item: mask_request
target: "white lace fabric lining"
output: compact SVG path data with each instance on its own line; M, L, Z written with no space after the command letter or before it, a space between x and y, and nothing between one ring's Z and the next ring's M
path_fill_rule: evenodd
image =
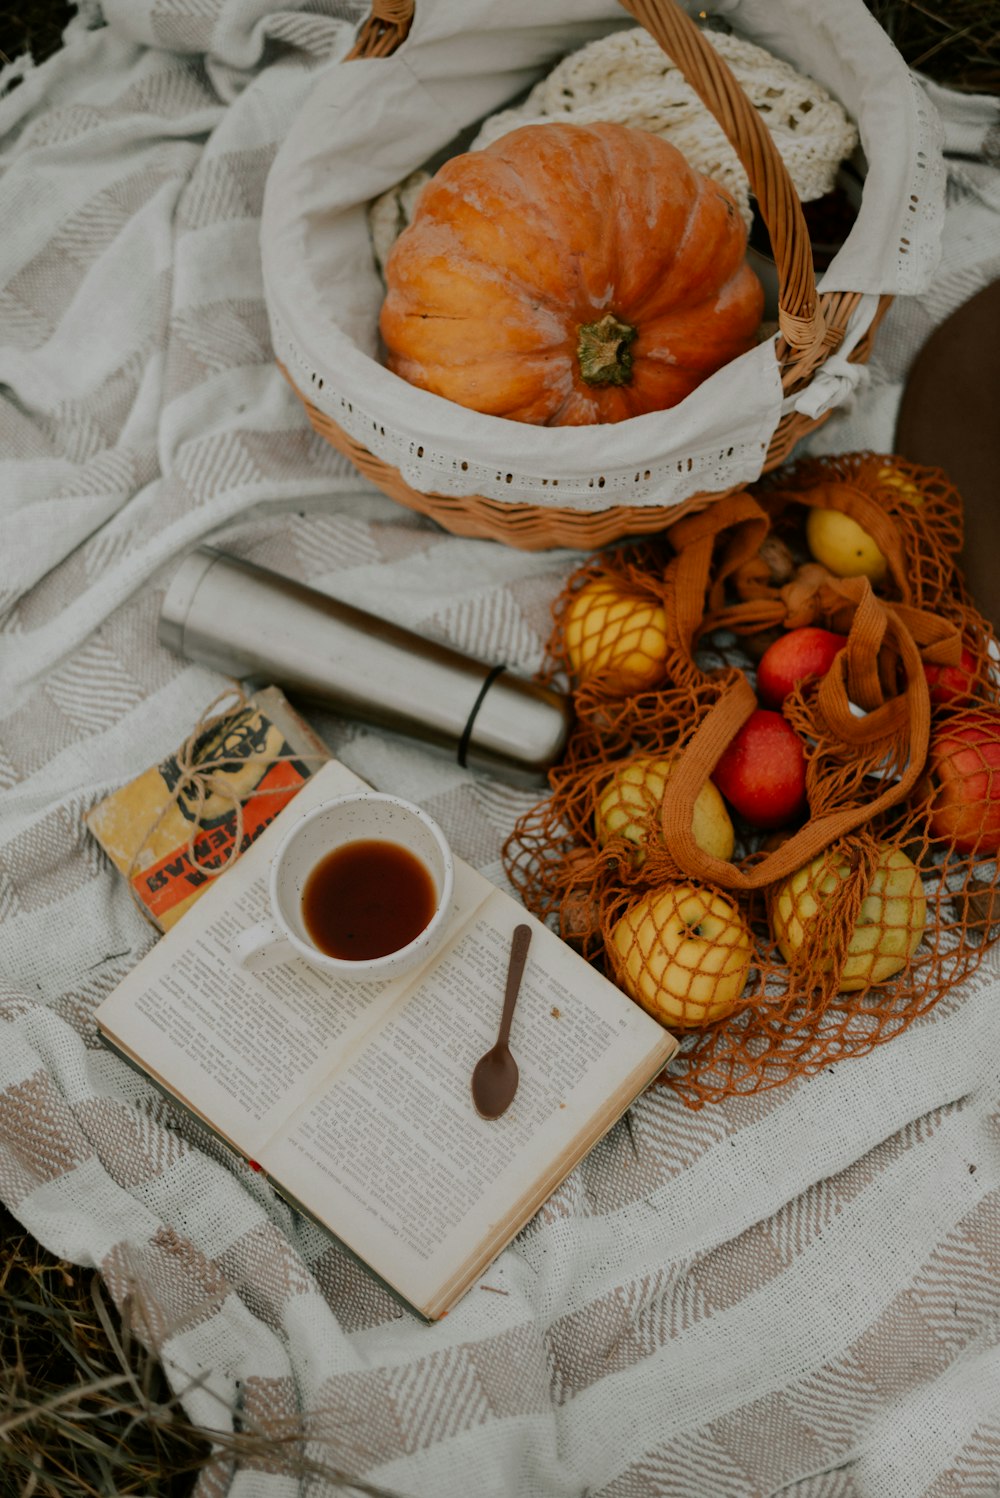
M325 69L291 128L268 177L261 252L275 351L308 399L419 491L598 511L612 504L670 504L751 481L758 476L783 406L779 371L771 339L721 369L676 407L614 424L581 428L539 428L477 413L407 384L380 363L376 330L382 291L368 223L369 204L450 146L453 139L547 78L557 63L587 43L623 29L623 13L613 0L547 0L543 24L532 0L511 0L500 23L492 0L421 0L409 39L392 58L333 64ZM855 231L820 283L823 289L902 293L925 286L938 260L944 181L934 112L861 0L740 0L725 11L734 29L818 80L857 121L869 169ZM814 392L817 405L849 398L851 382L835 371Z
M750 184L739 157L717 122L675 64L645 29L638 26L593 41L564 58L519 104L487 118L469 149L481 149L520 126L560 119L580 124L610 121L649 131L675 145L697 171L719 182L730 193L748 229L753 219ZM736 34L708 31L707 38L731 70L753 106L763 115L801 201L809 202L833 190L839 165L853 153L858 141L857 127L827 90L788 63ZM411 219L419 190L430 174L420 169L370 205L370 223L377 261L383 265L394 240Z
M472 145L480 148L524 123L563 118L583 124L609 119L654 133L672 142L698 171L720 182L731 193L748 227L752 218L750 186L734 147L678 68L643 27L638 27L597 40L562 60L520 105L488 118ZM858 138L856 126L829 91L788 63L736 34L708 31L707 38L733 73L752 105L763 115L802 202L818 198L834 188L838 165L854 151Z

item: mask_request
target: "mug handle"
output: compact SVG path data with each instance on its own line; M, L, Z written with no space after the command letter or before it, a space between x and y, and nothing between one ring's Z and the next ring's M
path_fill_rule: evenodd
M253 925L237 935L229 949L242 968L252 973L264 971L294 956L295 950L283 931L271 922L265 921Z

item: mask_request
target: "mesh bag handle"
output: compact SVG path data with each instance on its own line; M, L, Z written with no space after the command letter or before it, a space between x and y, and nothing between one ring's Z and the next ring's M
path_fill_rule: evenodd
M904 623L878 603L866 582L867 601L882 618L883 632L891 635L898 648L907 678L906 691L859 720L851 714L843 664L836 661L819 688L829 727L860 748L907 734L909 750L905 772L874 798L858 805L815 816L753 868L743 869L705 853L694 840L692 825L695 800L730 741L760 704L745 677L735 681L709 711L673 767L662 813L664 841L673 858L685 872L722 887L737 890L761 889L793 873L842 836L908 797L916 784L926 759L930 727L929 693L916 643ZM858 608L862 637L868 632L870 608ZM853 629L840 661L859 649Z
M906 767L873 798L814 816L757 865L747 870L706 853L694 840L694 803L728 745L760 704L746 676L736 671L674 763L662 805L662 830L668 852L686 873L723 888L746 891L763 888L793 873L837 839L909 797L922 772L929 744L932 707L922 659L957 662L961 646L959 626L909 603L888 604L875 595L867 578L829 579L822 586L851 615L847 643L820 684L816 701L829 735L858 751L890 746ZM768 515L748 493L724 499L672 528L670 536L678 550L667 570L668 617L678 647L690 658L697 635L737 610L714 615L705 611L706 602L718 602L725 578L756 549L769 527ZM909 591L903 538L889 515L863 493L839 486L794 496L801 503L842 509L877 535L900 591ZM890 695L879 664L886 644L897 653L905 678L904 690ZM859 719L852 710L852 700L866 711ZM720 556L713 577L713 560L721 539Z

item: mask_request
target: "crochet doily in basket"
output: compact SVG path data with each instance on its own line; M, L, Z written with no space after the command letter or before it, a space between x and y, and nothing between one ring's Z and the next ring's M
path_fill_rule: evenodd
M567 55L518 105L487 118L470 149L480 149L521 125L565 118L583 124L609 120L649 131L671 141L699 172L716 180L730 192L749 229L752 218L749 183L740 161L716 121L672 61L643 27L614 32ZM764 118L803 203L821 197L834 189L838 166L856 148L858 131L839 103L821 85L761 47L732 34L708 30L707 37L734 74L753 106ZM416 199L429 174L419 170L371 204L370 219L375 252L381 266L394 240L411 219Z

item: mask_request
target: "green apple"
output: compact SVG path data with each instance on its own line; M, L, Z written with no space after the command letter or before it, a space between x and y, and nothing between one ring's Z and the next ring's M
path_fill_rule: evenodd
M668 1029L705 1026L730 1014L738 1007L751 965L752 945L751 934L737 908L717 892L688 884L652 890L631 904L610 933L613 956L623 990Z
M919 872L911 860L899 849L879 843L879 856L868 892L864 898L848 944L848 953L841 976L840 991L849 992L887 981L906 966L920 942L926 925L926 902ZM772 904L772 931L785 960L791 964L810 935L812 924L833 906L851 869L848 860L825 851L793 874L780 887ZM820 959L819 973L830 972L832 962Z
M599 846L604 847L612 836L619 834L635 845L631 861L637 869L645 860L649 839L658 832L661 806L671 767L669 760L643 755L622 765L598 788L595 798L595 827ZM711 855L727 861L732 858L734 847L734 830L722 796L710 780L706 780L698 794L693 809L692 830L698 846Z

